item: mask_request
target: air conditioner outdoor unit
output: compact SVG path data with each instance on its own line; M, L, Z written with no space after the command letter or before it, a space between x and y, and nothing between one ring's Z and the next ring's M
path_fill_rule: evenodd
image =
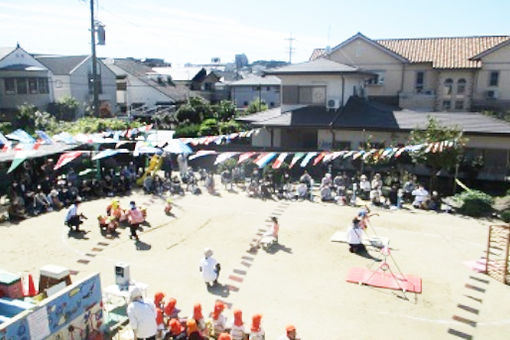
M338 109L340 106L340 101L341 100L332 98L327 100L327 108L330 109Z
M486 93L486 98L489 99L497 99L499 94L497 90L488 90Z

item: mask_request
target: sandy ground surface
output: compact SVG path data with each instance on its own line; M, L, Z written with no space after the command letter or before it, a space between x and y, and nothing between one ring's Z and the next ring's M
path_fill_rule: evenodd
M131 199L148 209L148 226L140 233L141 243L129 240L129 228L122 229L118 239L107 239L99 233L95 217L104 211L109 198L81 204L81 211L89 217L84 226L89 232L80 238L68 234L67 227L63 226L64 211L50 213L15 224L0 224L1 268L14 272L32 272L37 279L39 267L48 264L57 264L76 271L73 281L99 271L104 287L115 283L113 265L118 262L130 263L132 279L148 284L150 298L158 290L176 298L183 315L191 315L193 303L200 302L206 315L210 312L216 300L220 299L243 311L245 323L249 325L253 314L262 313L266 339L276 339L290 322L295 324L302 339L446 339L451 338L510 339L510 288L467 267L463 262L479 259L485 248L490 221L422 211L408 210L396 211L378 210L379 216L372 217L372 225L378 235L390 238L395 262L403 273L417 275L423 279L423 292L419 294L407 293L408 301L404 300L402 292L357 285L344 281L351 267L377 268L377 262L349 253L347 244L329 241L336 231L346 229L358 209L317 202L264 201L246 197L246 193L220 190L218 197L205 194L175 199L174 217L163 213L164 200L134 192L130 197L120 197L121 205L126 207ZM197 267L205 247L211 247L222 266L219 288L207 291ZM249 254L249 245L261 230L269 226L268 218L274 215L280 218L280 244L270 253L262 250ZM375 249L368 248L373 257L382 257ZM232 317L231 311L227 310L225 315ZM390 259L390 264L395 271L395 265ZM78 260L89 260L86 264Z

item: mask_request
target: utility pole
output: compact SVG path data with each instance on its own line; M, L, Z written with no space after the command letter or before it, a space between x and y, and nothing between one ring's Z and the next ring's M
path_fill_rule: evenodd
M292 38L292 34L289 36L291 37L284 39L289 41L289 64L293 63L292 62L292 54L294 50L294 47L293 49L292 44L295 39L296 38Z
M90 0L91 24L91 37L92 59L92 65L93 99L93 111L95 117L99 117L99 105L98 92L97 69L96 44L95 35L96 29L95 31L94 8L94 0Z

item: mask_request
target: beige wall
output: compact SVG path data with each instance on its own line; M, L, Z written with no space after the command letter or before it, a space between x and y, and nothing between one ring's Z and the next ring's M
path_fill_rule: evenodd
M482 68L478 72L474 92L474 99L482 100L486 98L486 91L488 90L497 89L499 94L499 100L510 100L510 45L508 45L482 58ZM499 82L498 87L489 87L489 79L491 71L499 71Z
M361 39L357 39L335 51L330 55L329 59L344 64L356 66L369 71L384 71L384 85L368 85L366 89L369 96L396 96L402 87L402 75L403 63L399 60L393 57L387 53L375 47Z
M332 98L342 100L342 75L316 75L281 75L277 76L281 79L282 86L326 86L326 100ZM353 87L357 87L358 89L363 86L364 80L366 76L362 75L344 75L344 105L353 93ZM282 103L285 102L284 95L284 91L282 91Z
M271 137L270 130L265 128L260 128L259 130L252 135L252 145L256 147L270 147L271 143Z

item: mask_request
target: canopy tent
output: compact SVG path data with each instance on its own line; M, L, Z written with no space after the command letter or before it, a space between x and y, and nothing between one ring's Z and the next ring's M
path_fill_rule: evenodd
M32 153L27 153L27 159L42 157L55 154L61 153L78 147L80 145L68 145L60 143L55 143L50 145L44 144L40 145L36 152ZM0 152L0 162L9 162L13 161L16 157L17 151L13 149L4 152Z
M113 156L120 153L129 153L129 151L125 149L109 149L101 151L94 156L92 158L93 161Z
M172 139L168 141L168 144L163 150L167 152L179 154L183 153L185 154L189 154L193 152L191 148L187 145L178 139Z

